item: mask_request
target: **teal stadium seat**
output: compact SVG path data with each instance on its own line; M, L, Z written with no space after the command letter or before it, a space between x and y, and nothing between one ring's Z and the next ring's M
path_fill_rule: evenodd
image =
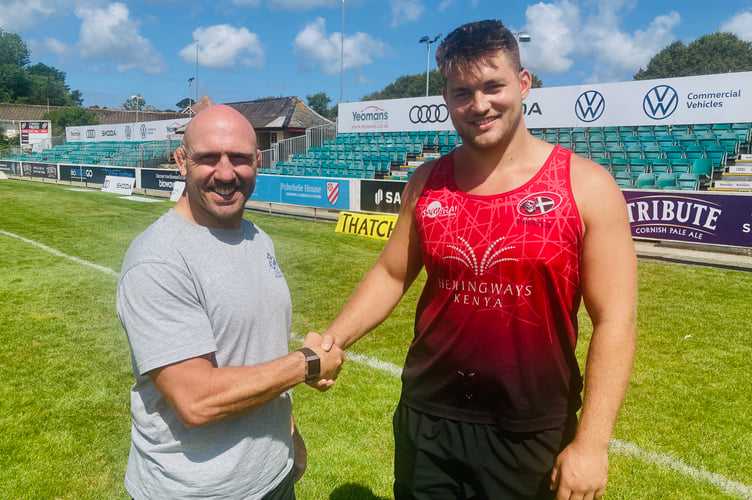
M695 191L699 189L699 178L696 174L690 173L683 173L678 176L677 181L677 186L679 190L690 191Z
M705 147L706 157L711 159L713 166L715 170L721 170L725 167L726 163L727 156L726 151L724 146L716 145Z
M689 159L684 158L682 159L671 160L671 173L677 174L686 173L691 170L691 164Z
M611 171L615 174L621 172L627 172L629 164L626 158L611 158Z
M659 175L658 176L656 182L657 187L664 190L677 189L677 178L676 174L670 173L664 173Z
M676 136L669 134L660 135L656 136L656 141L660 147L672 146L676 145Z
M713 177L713 164L711 158L702 158L694 160L690 172L698 177L698 181L700 185L708 185Z
M657 188L656 182L657 176L652 173L640 173L637 178L635 184L638 189L653 189Z
M698 144L698 139L697 135L693 134L685 134L683 135L675 135L675 143L685 148L689 146Z
M718 144L724 146L728 157L735 157L738 153L740 144L737 135L730 131L718 134L717 137Z
M685 158L692 160L705 157L705 150L704 146L699 145L695 144L696 145L690 145L685 148Z
M632 187L632 182L631 178L628 173L622 173L617 173L614 177L616 183L619 187L623 189Z

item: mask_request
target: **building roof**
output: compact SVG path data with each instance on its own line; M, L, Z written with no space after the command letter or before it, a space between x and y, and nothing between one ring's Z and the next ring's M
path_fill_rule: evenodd
M248 119L257 131L262 130L301 130L331 123L331 121L318 114L298 97L281 97L231 103L226 104L236 109ZM28 105L0 103L0 121L40 121L46 112L65 108L54 106ZM136 122L136 111L113 110L98 108L84 108L98 116L99 124L106 124L131 123ZM138 122L175 119L188 117L187 113L163 112L157 112L140 110L138 114ZM208 96L204 96L199 102L194 104L194 110L198 111L215 103Z
M0 103L0 120L5 121L35 121L42 120L42 118L47 112L66 108L57 106L31 105ZM97 116L100 124L108 124L131 123L136 121L136 111L114 110L99 108L84 108ZM140 110L138 113L138 121L149 121L168 120L178 118L186 118L186 115L174 112L159 112Z
M252 101L230 103L226 104L236 109L248 119L256 130L273 129L305 129L331 123L331 121L318 114L298 97L282 97L278 98L271 98Z

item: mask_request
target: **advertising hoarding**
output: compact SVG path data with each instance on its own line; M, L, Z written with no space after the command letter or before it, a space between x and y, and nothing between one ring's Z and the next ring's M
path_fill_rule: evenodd
M752 112L752 71L656 80L648 80L532 89L522 105L527 128L588 127L726 123L749 122ZM453 130L447 107L441 95L416 98L344 103L339 104L338 133L345 133Z

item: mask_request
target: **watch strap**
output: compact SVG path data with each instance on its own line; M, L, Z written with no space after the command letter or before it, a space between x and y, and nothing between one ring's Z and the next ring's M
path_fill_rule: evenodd
M306 359L306 372L305 381L307 382L318 379L320 372L320 357L311 349L307 347L302 347L296 350L301 352L305 355Z

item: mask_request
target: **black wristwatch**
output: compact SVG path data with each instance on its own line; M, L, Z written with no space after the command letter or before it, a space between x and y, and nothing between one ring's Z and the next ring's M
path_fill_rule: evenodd
M320 372L320 357L311 349L307 347L303 347L297 350L301 352L305 355L306 359L306 376L305 380L306 382L318 379Z

